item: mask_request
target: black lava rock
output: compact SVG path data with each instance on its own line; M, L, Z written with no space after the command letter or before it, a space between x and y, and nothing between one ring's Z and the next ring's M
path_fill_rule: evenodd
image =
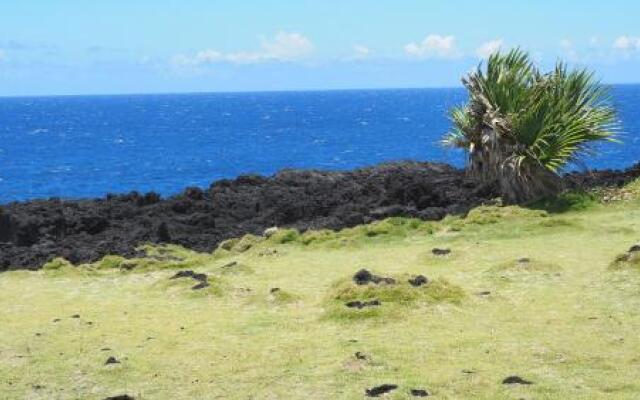
M398 388L398 385L392 384L384 384L368 389L364 390L367 397L378 397L382 395L390 392Z
M200 283L195 285L190 289L195 290L200 290L210 286L211 285L207 282L202 282Z
M361 269L353 276L353 280L356 284L361 285L365 285L371 282L377 284L383 283L388 284L395 284L395 279L388 277L381 277L373 274L369 271L365 269Z
M100 199L70 200L53 199L11 203L0 206L0 271L10 269L37 269L55 257L62 256L75 263L94 262L109 254L116 254L128 258L139 256L138 246L145 243L173 243L198 251L212 252L222 240L250 233L257 234L272 226L291 227L301 230L326 228L336 230L393 215L421 218L426 220L439 219L450 213L463 214L497 195L491 187L480 187L462 171L445 164L409 162L387 164L346 172L330 172L307 170L284 170L271 177L250 175L215 182L207 189L188 188L181 194L165 199L153 192L142 195L136 192L118 195L110 194ZM596 186L619 186L640 176L640 164L625 171L595 171L568 174L564 179L567 188L588 188Z
M376 306L380 306L381 302L379 300L375 299L374 300L368 301L350 301L346 303L345 304L346 307L350 308L354 308L361 309L367 307Z
M105 365L118 364L121 362L115 358L116 357L111 356L106 360Z
M353 280L356 284L360 285L364 285L370 282L371 282L373 275L369 271L365 269L361 269L353 276Z
M447 255L451 253L451 250L449 249L434 248L433 250L432 248L432 254L436 255L437 256L442 256Z
M413 278L408 280L408 281L411 285L415 287L419 287L428 283L428 279L424 276L422 275L418 275Z
M524 379L518 376L509 376L502 381L502 384L511 384L530 385L534 383L532 382Z

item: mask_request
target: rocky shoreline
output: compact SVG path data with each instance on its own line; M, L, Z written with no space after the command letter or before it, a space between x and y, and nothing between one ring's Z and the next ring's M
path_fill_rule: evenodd
M310 170L284 170L271 177L252 175L214 182L208 189L188 188L181 194L164 199L155 193L140 194L135 192L123 195L108 195L102 199L68 200L53 199L11 203L0 207L0 271L11 269L37 269L54 257L61 256L74 263L93 262L108 254L116 254L128 257L136 255L136 247L144 243L174 243L199 251L212 251L222 240L250 233L259 234L271 226L292 227L302 230L323 228L340 229L392 216L409 216L429 220L438 220L449 214L460 214L495 197L492 188L480 187L461 170L445 164L413 162L400 162L380 165L346 172L330 172ZM597 171L567 174L564 179L568 187L619 186L640 176L640 163L624 171Z

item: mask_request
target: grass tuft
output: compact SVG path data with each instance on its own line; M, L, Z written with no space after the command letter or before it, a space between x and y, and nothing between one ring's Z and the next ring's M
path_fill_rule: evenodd
M61 271L67 269L74 268L73 264L67 260L61 257L56 257L58 258L55 258L43 265L42 269L45 271Z
M337 236L335 232L327 229L320 230L313 230L307 231L299 237L299 241L304 245L324 243L331 240L335 239Z
M300 233L294 229L279 229L268 238L269 242L277 244L284 244L294 242L300 237Z
M395 280L395 283L371 283L359 285L354 282L351 277L338 280L331 287L326 299L326 307L330 318L351 320L386 315L390 306L400 306L404 307L422 304L432 304L444 302L460 304L465 296L464 290L442 278L431 280L421 286L413 286L408 282L415 276L408 274L400 274L389 277ZM360 309L346 307L346 303L355 301L370 302L378 299L382 305L366 307ZM391 313L398 313L394 309Z
M542 210L552 213L565 213L571 211L583 211L593 207L598 204L597 197L592 193L581 191L568 191L562 193L555 197L541 200L530 204L529 207L533 209Z
M560 272L562 269L559 265L529 258L524 257L514 260L513 260L499 264L489 269L489 272L502 273L511 273L515 274L528 273L542 273L544 274Z
M254 247L265 239L262 237L251 234L246 234L233 244L231 251L237 253L242 253Z
M299 301L300 297L287 291L277 288L271 289L267 299L268 302L275 305L281 305L293 303Z

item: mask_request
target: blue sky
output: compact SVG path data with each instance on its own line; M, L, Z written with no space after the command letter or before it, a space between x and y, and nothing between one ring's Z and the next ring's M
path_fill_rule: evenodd
M520 46L530 51L542 67L549 67L559 56L572 64L593 68L606 83L640 83L640 2L628 0L588 1L567 0L509 1L421 0L289 0L285 1L125 0L96 1L82 0L5 0L0 5L0 95L92 94L369 88L458 86L461 76L496 49Z

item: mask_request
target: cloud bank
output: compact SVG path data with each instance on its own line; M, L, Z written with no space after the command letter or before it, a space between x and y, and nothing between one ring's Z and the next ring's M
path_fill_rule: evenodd
M299 33L278 32L272 39L261 39L261 50L253 51L243 51L227 53L211 49L205 49L191 55L180 54L173 57L173 63L182 66L199 66L224 62L235 64L251 64L269 62L288 62L301 60L306 58L312 54L314 50L314 45L308 38Z
M451 35L447 36L443 36L436 34L430 34L424 38L421 42L412 42L404 46L404 50L407 55L417 58L454 58L460 55L456 47L455 37Z

